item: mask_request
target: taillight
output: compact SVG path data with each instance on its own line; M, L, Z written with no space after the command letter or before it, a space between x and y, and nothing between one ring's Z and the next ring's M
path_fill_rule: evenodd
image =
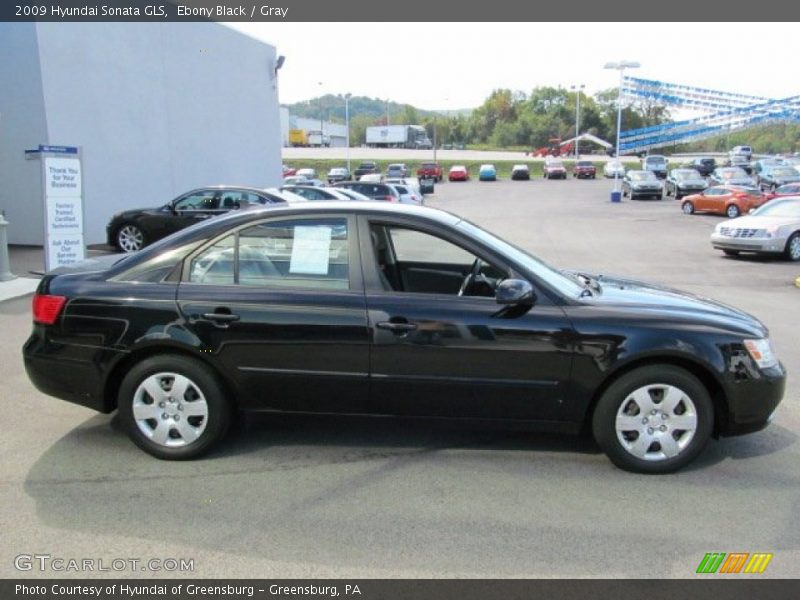
M397 200L394 196L390 195L386 195L384 198L385 201L392 202L397 202Z
M58 317L67 299L66 297L60 296L34 294L32 304L33 320L37 323L48 325L52 325Z

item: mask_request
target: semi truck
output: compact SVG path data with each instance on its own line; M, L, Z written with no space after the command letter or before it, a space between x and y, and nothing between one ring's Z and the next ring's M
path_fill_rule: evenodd
M390 125L386 126L374 126L366 128L366 143L368 147L376 148L380 147L389 148L432 149L432 144L424 127L416 125Z

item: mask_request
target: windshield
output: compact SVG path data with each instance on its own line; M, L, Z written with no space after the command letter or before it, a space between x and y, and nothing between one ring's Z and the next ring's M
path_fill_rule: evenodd
M685 169L687 170L674 171L672 176L679 180L701 179L700 175L695 170L689 169Z
M656 176L652 172L646 171L648 172L634 172L630 173L630 178L635 181L642 181L655 180Z
M646 159L646 164L651 165L658 165L663 164L667 161L662 157L650 157Z
M593 166L593 163L589 161L578 161L577 164L577 166L582 167L589 167Z
M793 199L791 200L775 201L767 203L753 213L754 216L785 217L793 217L800 218L800 199Z
M465 220L457 222L457 227L477 239L526 268L551 287L565 295L575 297L580 295L586 289L576 281L524 251Z

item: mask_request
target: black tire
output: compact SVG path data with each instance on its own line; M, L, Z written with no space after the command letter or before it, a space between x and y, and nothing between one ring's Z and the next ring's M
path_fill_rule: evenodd
M693 203L689 201L685 201L682 205L681 207L684 214L690 215L694 214L695 210Z
M657 474L677 471L695 459L705 447L712 432L714 420L714 407L707 390L696 377L684 369L670 365L663 364L642 367L622 375L609 386L600 398L595 408L592 420L592 429L595 440L615 465L622 469L638 473ZM643 418L654 419L653 424L668 428L663 432L654 427L655 434L646 450L651 459L637 457L625 447L619 437L625 438L629 433L618 433L616 425L618 415L626 405L630 408L638 408L637 402L632 402L632 393L653 385L653 393L648 392L654 403L655 411L662 412L658 393L661 386L671 386L683 394L677 410L684 409L683 415L694 414L696 423L693 435L681 429L669 430L670 420L661 414L627 413L638 421L639 414L643 414ZM670 435L676 444L677 454L671 457L657 457L662 450L659 440L664 435ZM629 440L632 445L638 440L638 435ZM680 449L681 440L685 435L685 445ZM651 425L642 423L642 429ZM673 422L678 416L673 415ZM685 404L687 398L690 405Z
M671 192L669 187L667 186L665 186L665 195L668 197L672 195L672 192Z
M738 207L734 204L730 204L730 205L726 207L725 214L731 219L739 217L741 213Z
M785 259L795 262L800 261L800 244L800 231L796 231L788 238L784 253Z
M146 452L159 459L172 460L189 460L201 456L224 438L230 424L233 410L223 385L207 366L197 360L180 355L167 354L149 357L130 369L121 384L118 399L118 406L120 418L132 441ZM163 391L171 399L156 407L157 400L148 393L137 393L147 379L165 373L164 381L169 381L169 375L181 375L189 380L182 398L170 397L172 389ZM191 409L183 407L203 399L207 408L205 416L200 417L188 414ZM166 411L149 419L137 419L134 415L134 404L149 412ZM187 425L201 432L188 444L178 429ZM167 430L166 440L162 443L153 440L160 424ZM183 413L184 424L178 421Z

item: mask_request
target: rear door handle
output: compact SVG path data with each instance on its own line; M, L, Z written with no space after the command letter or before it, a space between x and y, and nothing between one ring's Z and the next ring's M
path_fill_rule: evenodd
M391 331L395 333L403 333L415 330L419 327L414 323L402 322L383 321L375 323L378 328L387 330Z

